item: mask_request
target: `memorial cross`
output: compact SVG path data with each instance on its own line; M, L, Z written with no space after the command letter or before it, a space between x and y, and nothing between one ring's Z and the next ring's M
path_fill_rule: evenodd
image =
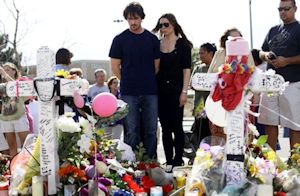
M245 86L242 98L238 105L232 110L226 112L226 124L225 128L226 132L226 151L227 155L226 170L226 180L227 184L238 184L244 181L241 181L246 178L246 174L244 168L244 153L245 149L244 147L245 137L244 132L245 126L245 108L247 105L247 101L252 97L245 94L247 90L251 90L253 92L276 92L283 91L286 85L286 84L282 76L274 73L258 71L258 68L254 68L256 69ZM191 81L191 85L195 90L200 91L210 91L214 88L216 84L220 82L218 77L218 73L197 73L193 75Z
M72 96L76 89L81 94L87 94L88 89L88 85L80 79L69 80L67 79L55 79L55 53L47 47L41 47L37 52L37 77L32 81L12 81L8 82L6 87L7 95L11 97L22 96L38 96L39 106L39 136L41 141L40 152L40 172L42 176L48 176L48 194L53 195L57 193L56 181L59 161L57 151L57 144L55 124L55 120L58 115L55 105L55 96Z

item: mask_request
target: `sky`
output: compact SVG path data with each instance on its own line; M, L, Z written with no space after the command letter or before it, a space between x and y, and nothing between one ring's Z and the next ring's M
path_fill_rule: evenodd
M132 1L124 0L15 0L17 6L20 11L20 16L19 35L20 40L18 44L19 49L23 54L23 65L31 65L36 63L35 56L37 49L42 46L47 46L55 51L62 47L66 47L75 54L72 60L86 60L93 59L104 60L109 59L108 54L113 37L128 27L127 21L122 16L124 8ZM212 42L219 46L219 39L225 30L231 27L236 27L240 29L245 39L250 42L250 31L249 0L143 0L139 0L144 9L146 16L142 24L143 27L149 30L153 29L159 17L165 13L173 13L187 36L193 43L195 47L199 47L203 42ZM252 16L253 48L260 48L269 28L280 23L278 10L279 0L251 0ZM14 20L4 3L5 0L0 0L0 32L8 33L12 39L14 29ZM8 6L12 7L11 0L6 0ZM299 18L300 11L296 13L296 17ZM123 22L114 22L114 20L123 20Z

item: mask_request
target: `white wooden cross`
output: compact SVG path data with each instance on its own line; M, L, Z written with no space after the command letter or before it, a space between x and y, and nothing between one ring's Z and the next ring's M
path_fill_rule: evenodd
M39 134L41 142L40 151L40 172L42 176L48 176L48 194L53 195L57 193L57 184L56 179L59 163L57 151L57 144L55 124L55 120L57 116L57 113L55 105L55 99L53 98L53 94L56 87L54 86L59 80L54 79L55 73L55 53L47 47L41 47L37 52L37 77L35 80L38 93L35 91L34 82L32 81L20 81L16 82L14 81L8 82L6 91L8 96L12 97L19 96L34 96L38 95L39 107ZM65 96L72 96L74 91L77 90L81 94L87 94L88 88L80 79L76 80L60 79L60 95Z
M283 91L286 85L283 77L274 73L274 74L267 72L259 72L257 67L252 75L244 89L243 98L235 109L231 111L226 111L227 126L225 127L226 131L227 138L226 145L226 149L227 157L231 160L227 160L226 167L226 178L227 184L240 184L246 178L246 174L244 168L244 145L245 111L246 101L252 97L245 97L245 92L248 88L253 92L274 92ZM192 87L196 90L203 91L209 91L213 89L217 82L218 78L218 73L196 73L192 78L191 83Z

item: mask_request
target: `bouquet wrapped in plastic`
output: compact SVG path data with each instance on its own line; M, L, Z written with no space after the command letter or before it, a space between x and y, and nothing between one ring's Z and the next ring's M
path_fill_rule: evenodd
M31 186L31 181L32 177L40 174L39 156L40 144L40 139L35 136L32 134L33 135L28 135L21 151L18 155L15 156L11 162L10 167L12 178L9 190L9 194L12 195L19 193L22 194L27 194L31 191L29 191L29 187Z
M206 192L206 195L210 195L214 192L221 192L224 186L225 180L225 172L224 168L226 160L225 146L225 142L223 138L212 136L203 139L198 150L197 149L196 155L192 169L190 174L187 179L185 191L185 195L202 195Z

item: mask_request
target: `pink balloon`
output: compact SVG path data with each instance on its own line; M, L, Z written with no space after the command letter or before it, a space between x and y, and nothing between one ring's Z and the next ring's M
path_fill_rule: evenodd
M117 108L117 101L116 97L113 94L106 92L98 94L93 100L92 103L92 107L95 113L101 117L106 117L110 116L116 112Z
M76 107L79 108L83 108L84 104L84 100L82 96L77 92L79 91L75 91L73 96L73 100Z

